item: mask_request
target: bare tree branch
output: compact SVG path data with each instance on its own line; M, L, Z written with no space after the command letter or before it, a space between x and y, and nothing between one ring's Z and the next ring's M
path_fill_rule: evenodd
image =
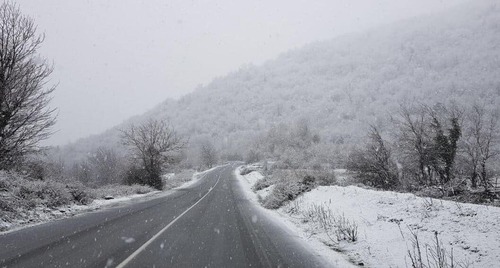
M38 143L52 135L50 129L55 123L55 109L48 108L51 93L55 90L55 87L46 88L47 80L53 70L44 59L38 55L37 51L45 37L36 33L36 27L32 19L21 14L16 4L5 2L0 5L0 168L7 168L24 155L40 150Z
M148 174L147 183L152 186L159 189L162 187L160 178L163 167L171 161L171 153L177 152L183 149L186 145L187 141L178 136L176 132L169 124L164 121L151 119L146 122L138 126L132 125L128 128L121 131L123 144L129 146L134 158L139 160L142 166Z

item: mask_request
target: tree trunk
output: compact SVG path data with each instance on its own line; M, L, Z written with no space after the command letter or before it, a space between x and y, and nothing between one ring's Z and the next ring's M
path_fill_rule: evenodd
M478 176L476 168L474 167L471 177L471 185L473 189L477 188L477 178Z
M483 159L481 162L481 179L483 183L485 188L485 192L487 192L489 191L489 187L488 183L486 167L486 160Z

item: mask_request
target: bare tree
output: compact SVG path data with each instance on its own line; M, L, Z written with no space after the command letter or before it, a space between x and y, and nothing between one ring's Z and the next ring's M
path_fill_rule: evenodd
M396 163L395 165L391 155L391 149L386 144L382 138L378 129L372 125L368 136L369 140L363 150L354 150L350 155L347 162L347 169L358 172L358 176L365 182L377 187L380 187L386 189L392 189L398 187L399 185Z
M485 188L487 192L489 184L488 180L490 175L488 171L488 163L496 156L500 153L498 150L497 145L499 139L498 130L498 123L500 115L497 109L488 113L487 109L482 105L475 104L467 117L468 126L465 130L464 146L465 150L471 170L471 182L473 187L477 187L478 177Z
M446 106L441 103L437 103L431 107L424 104L419 104L410 106L402 104L399 111L399 117L394 120L399 129L398 146L403 156L403 160L404 170L414 177L418 183L428 185L437 184L444 185L451 181L454 177L454 169L455 159L457 154L459 141L462 135L462 111L454 105Z
M93 179L96 184L101 185L120 182L121 178L120 177L123 173L122 168L123 170L122 160L118 154L112 149L104 147L99 147L96 151L87 157L87 160L92 170L93 175Z
M146 122L138 126L132 125L128 128L122 131L122 140L124 144L128 146L133 154L133 158L136 159L147 174L147 178L144 178L145 183L158 189L162 189L161 173L165 165L172 161L172 153L182 150L186 146L186 141L177 135L176 131L165 121L151 119Z
M431 176L432 139L430 136L429 126L427 122L427 113L428 109L425 105L411 106L400 104L399 114L399 118L392 118L399 130L399 144L398 146L401 150L408 165L406 167L407 169L414 170L421 183L431 183L432 175ZM418 163L415 168L412 167L408 168L414 163Z
M17 160L28 154L39 150L39 142L49 137L51 133L49 128L55 124L55 110L48 108L50 94L54 91L55 87L46 88L47 79L52 72L52 68L38 55L37 51L45 37L36 33L36 26L31 18L22 15L17 5L9 2L3 2L0 6L0 168L5 168L10 166Z
M200 147L200 164L208 168L212 168L217 162L217 151L213 143L208 140L205 140L201 142Z

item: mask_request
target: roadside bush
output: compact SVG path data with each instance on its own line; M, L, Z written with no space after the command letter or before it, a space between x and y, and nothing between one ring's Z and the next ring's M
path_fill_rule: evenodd
M16 210L16 206L13 206L13 202L8 202L13 200L9 200L6 198L1 198L0 201L0 209L1 211L10 212L15 212Z
M145 169L142 168L135 165L131 165L128 169L125 177L124 182L128 185L138 184L145 185L148 179L148 174Z
M318 185L316 177L305 172L289 171L275 171L272 179L261 180L261 184L257 184L254 186L254 190L267 184L271 185L272 181L276 182L272 192L263 200L263 206L270 209L276 209L282 206L287 202L293 200L302 193L310 191Z
M258 191L267 188L273 184L273 181L269 178L271 177L265 176L264 178L259 180L253 185L252 190L254 191Z
M160 169L147 171L146 169L136 165L133 165L127 170L124 182L128 185L138 184L143 185L148 185L153 187L161 191L164 187Z
M94 198L89 189L82 184L78 182L74 182L76 183L68 184L66 187L68 191L71 195L73 197L73 201L77 204L82 205L86 205L91 204Z
M258 169L257 167L251 166L247 166L243 167L240 171L240 175L242 175L243 176L248 174L254 171L257 171Z
M49 182L43 186L41 192L38 192L40 198L44 201L47 206L53 208L65 205L69 205L72 202L73 198L72 196L66 188L64 184L59 183L55 182Z
M292 181L282 181L284 182L277 183L273 190L264 200L263 207L270 209L275 209L279 208L285 204L285 202L293 200L301 193L301 189L300 185L296 182Z
M21 179L16 182L17 185L13 185L13 191L14 195L23 200L26 200L28 207L39 205L44 205L52 208L64 205L70 204L72 200L72 197L66 189L64 185L60 183L49 181L45 182L41 181L35 181L27 179Z
M44 206L52 208L68 205L72 203L83 205L91 203L93 199L90 189L86 187L81 183L74 181L59 182L51 180L41 180L33 179L14 173L8 173L2 172L0 175L0 191L3 201L2 206L6 209L10 208L15 210L22 209L31 209L37 206Z

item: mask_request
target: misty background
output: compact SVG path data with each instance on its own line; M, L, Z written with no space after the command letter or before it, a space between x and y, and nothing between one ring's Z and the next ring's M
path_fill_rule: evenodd
M258 65L282 53L316 41L330 39L343 34L360 31L402 19L440 11L463 2L459 0L386 1L354 0L317 1L313 3L306 1L187 1L102 1L24 0L19 2L20 8L37 22L39 31L47 35L39 54L53 61L55 69L50 82L58 84L51 106L59 109L58 121L54 128L57 132L45 143L49 145L61 145L89 135L102 132L132 116L146 112L167 98L178 98L246 64Z

